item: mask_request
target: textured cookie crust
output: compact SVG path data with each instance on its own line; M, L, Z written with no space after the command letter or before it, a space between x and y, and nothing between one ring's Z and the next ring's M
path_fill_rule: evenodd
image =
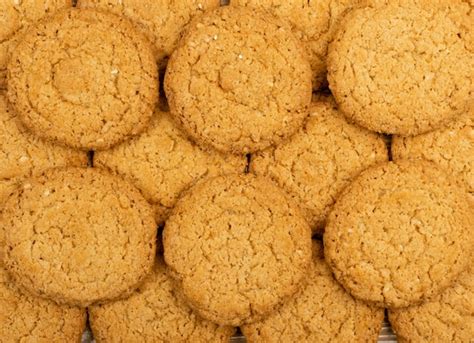
M139 289L133 293L130 298L89 308L90 321L95 340L99 342L203 342L216 342L228 343L236 329L229 327L222 327L198 317L184 302L176 293L173 280L162 258L158 258L153 272Z
M261 319L297 292L311 262L311 231L299 210L280 189L267 180L250 175L231 175L207 180L199 183L182 198L178 202L166 224L163 235L165 261L170 267L180 289L188 303L203 317L219 324L236 326Z
M39 343L62 342L80 342L86 323L86 311L82 309L64 306L60 306L51 301L38 298L22 293L14 286L12 281L0 262L0 341L5 343L14 342L35 342Z
M206 150L199 147L187 139L173 121L169 114L157 110L146 132L133 139L106 151L97 152L94 156L94 165L108 168L114 172L119 174L133 183L142 193L147 200L153 205L157 222L162 223L168 216L170 211L176 202L181 192L191 186L197 181L202 178L234 173L242 173L246 170L247 161L246 156L224 155L213 150Z
M374 302L378 305L391 308L409 306L434 297L452 284L456 277L471 263L474 238L472 227L474 216L473 207L468 204L466 191L459 187L455 179L437 168L435 164L425 161L397 161L370 168L362 173L343 193L336 203L333 210L329 216L324 238L325 256L339 282L354 296L361 299Z
M443 126L450 120L467 111L472 102L474 71L474 59L469 47L469 41L461 24L450 17L451 12L449 8L426 4L422 6L408 3L404 5L392 1L389 5L354 10L345 17L329 48L328 59L328 77L331 89L342 111L355 122L374 131L402 135L416 135Z
M307 272L307 285L286 304L263 321L243 326L242 330L248 342L263 342L267 343L274 342L309 342L376 342L384 316L384 310L364 303L351 297L336 281L324 260L321 244L313 240L313 262Z
M328 46L341 19L351 8L363 2L362 0L320 0L312 1L290 0L232 0L231 5L245 6L267 10L284 20L287 20L291 25L294 33L297 37L304 45L309 58L313 75L313 88L318 89L326 83L326 62Z
M136 26L154 45L156 59L162 66L165 59L170 56L177 46L182 30L191 20L195 16L203 13L204 11L216 8L220 6L220 0L182 0L178 1L172 0L129 0L125 1L121 0L78 0L77 7L82 8L95 8L111 12L117 15L124 16L132 20Z
M23 122L39 136L54 140L73 147L84 149L103 149L108 148L130 136L141 132L147 125L152 115L158 96L158 75L151 45L143 35L137 32L127 19L103 12L73 9L58 12L53 16L43 20L25 34L13 52L8 67L8 96Z
M398 342L457 342L461 343L466 342L472 342L474 339L474 275L471 270L461 274L454 286L446 290L434 300L423 304L419 306L415 306L403 309L389 311L389 319L393 329L396 331Z
M311 69L303 47L293 34L289 26L268 13L253 9L233 6L226 6L206 13L194 19L188 27L177 49L171 56L165 78L165 89L172 114L176 116L188 134L200 144L209 145L223 152L243 153L254 152L281 141L295 132L302 124L308 113L308 109L311 99Z
M310 110L310 116L302 129L289 140L279 145L275 148L270 148L258 153L252 157L250 168L253 173L270 178L286 191L298 202L305 213L306 219L314 231L322 231L328 214L338 195L359 173L371 165L388 161L388 150L382 137L365 129L347 123L344 117L338 112L332 97L322 97L312 103Z
M6 89L7 63L11 52L18 42L19 37L26 31L29 26L44 16L60 9L72 7L72 0L0 0L0 89Z
M52 299L59 303L83 306L129 294L134 290L153 267L156 243L156 226L151 207L135 188L128 183L99 169L85 168L51 169L36 179L31 179L6 202L0 224L3 228L15 227L6 231L5 265L17 284L35 295Z

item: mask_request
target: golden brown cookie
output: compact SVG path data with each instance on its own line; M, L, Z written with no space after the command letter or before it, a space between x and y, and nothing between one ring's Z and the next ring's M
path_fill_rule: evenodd
M7 63L11 52L18 42L19 37L24 33L31 24L33 24L44 16L52 13L60 9L72 7L72 0L0 0L0 89L5 89L6 85Z
M339 282L355 297L384 307L395 308L413 305L427 299L432 299L452 284L460 273L465 270L471 261L474 242L472 227L474 220L474 212L467 199L467 194L463 188L459 187L457 181L440 169L435 164L425 161L399 161L372 167L360 174L351 185L347 187L336 203L329 217L324 236L325 256Z
M34 297L30 295L21 293L15 286L0 262L0 341L5 343L14 342L35 342L39 343L62 342L81 342L81 337L86 325L86 310L67 306L60 306L51 301Z
M457 342L461 343L474 341L474 275L471 271L467 271L460 276L454 286L446 290L433 301L404 309L393 310L389 311L389 319L393 329L396 333L398 342Z
M156 225L151 207L135 188L121 179L96 168L65 168L49 170L39 177L29 180L6 201L0 223L2 228L14 226L15 230L6 230L5 265L17 284L35 295L52 299L59 303L84 306L129 294L137 287L151 270L154 262L156 242Z
M201 148L187 139L173 121L169 114L157 110L146 132L133 139L106 151L97 152L94 156L94 165L107 168L129 180L140 190L144 196L154 206L157 222L162 223L168 216L170 211L176 202L181 192L191 186L201 178L206 177L232 173L242 173L246 170L247 160L245 156L224 155L213 150L206 150Z
M311 260L311 231L299 210L285 194L272 183L262 178L247 174L223 176L201 181L179 200L164 228L163 239L165 261L170 266L179 288L189 305L205 318L219 324L236 326L258 320L270 314L278 306L295 294L302 285L302 281Z
M156 60L162 65L166 58L168 58L177 46L181 34L183 29L191 20L195 16L203 13L204 11L216 8L220 6L220 0L182 0L178 1L168 0L129 0L125 1L121 0L78 0L77 7L82 8L94 8L111 12L117 15L124 16L132 20L140 31L148 37L149 41L153 43L154 47Z
M273 180L299 203L300 207L304 210L306 219L314 231L322 231L328 214L338 194L362 171L371 165L388 161L388 150L382 137L365 129L347 123L345 119L338 111L332 98L323 96L311 104L310 111L310 116L301 130L287 141L274 148L267 149L252 156L250 170L256 174L264 176Z
M328 45L332 38L341 18L353 7L362 2L361 0L319 0L313 1L281 0L232 0L231 5L246 6L270 11L273 14L290 23L297 38L302 42L306 49L310 62L313 75L313 88L318 89L326 83L326 61Z
M324 259L321 243L313 241L313 262L307 272L307 283L304 288L287 303L263 321L243 326L242 330L249 343L266 342L309 342L376 342L384 317L384 310L367 304L353 298L337 283Z
M374 131L406 136L419 134L441 127L467 110L472 105L474 70L474 59L462 26L450 17L451 11L448 7L426 4L424 6L396 1L385 5L354 10L345 17L330 46L328 57L328 77L331 89L340 108L348 118Z
M170 58L165 79L165 89L172 114L179 120L189 136L201 145L209 145L223 152L230 152L240 154L254 152L279 142L296 132L307 115L311 97L311 69L303 47L293 34L289 26L268 13L253 9L233 6L227 6L207 12L193 20L186 31L178 47Z
M58 12L53 16L43 20L25 34L13 53L8 66L8 96L25 125L38 135L74 147L84 149L103 149L108 148L132 135L139 133L146 127L152 115L158 96L158 80L157 69L151 47L145 36L137 32L127 19L103 12L73 9Z
M130 298L89 308L90 322L94 337L97 342L183 342L216 342L228 343L236 329L229 327L222 327L198 317L184 302L176 293L173 281L168 270L161 257L158 257L153 272L139 289L132 294Z

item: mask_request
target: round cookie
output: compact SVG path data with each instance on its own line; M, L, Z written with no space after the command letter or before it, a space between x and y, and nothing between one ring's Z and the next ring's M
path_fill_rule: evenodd
M172 114L178 119L189 136L201 145L209 145L223 152L230 152L240 154L254 152L280 142L298 130L307 114L311 98L311 69L303 47L292 33L290 27L268 13L254 9L232 6L226 6L206 13L194 19L188 27L178 47L170 58L165 77L165 89Z
M394 136L392 142L392 156L395 161L402 159L413 158L422 158L434 162L451 174L457 176L465 182L472 199L474 202L474 108L460 116L457 121L452 121L447 127L421 135L412 137L406 137Z
M273 14L290 23L295 34L305 47L309 58L313 75L313 88L318 89L326 83L326 59L328 46L341 19L348 11L361 2L361 0L340 0L332 1L322 0L302 2L303 1L273 0L232 0L231 5L246 6L270 11Z
M16 288L0 262L0 340L3 342L36 342L40 343L55 342L80 342L82 334L86 325L86 310L82 309L64 306L60 306L51 301L38 298L22 293Z
M77 7L82 8L94 8L111 12L117 15L124 16L132 20L140 31L148 37L149 41L153 43L156 60L163 66L165 61L177 47L180 36L183 29L191 20L195 16L201 14L207 10L216 8L220 6L220 0L187 0L183 1L161 0L129 0L125 1L121 0L78 0Z
M246 174L222 176L200 182L179 200L164 228L163 241L165 261L171 269L179 288L188 304L203 317L218 324L237 326L259 320L268 315L278 306L295 294L301 286L311 260L311 231L299 210L281 190L265 179Z
M106 149L130 136L141 132L148 124L158 98L158 80L157 69L151 47L145 36L135 31L133 25L127 19L103 12L88 10L71 9L58 12L53 16L43 20L25 34L13 52L8 67L8 96L25 125L37 135L80 149Z
M1 227L14 227L15 230L6 230L5 265L17 284L34 295L52 299L59 303L81 306L85 306L126 295L132 292L152 269L155 255L157 227L153 217L153 211L137 190L128 183L99 169L85 168L48 169L42 176L30 180L7 200L1 218Z
M0 89L6 89L6 85L7 65L10 54L18 42L19 36L26 31L29 26L44 16L60 9L72 7L72 0L67 0L0 0Z
M297 201L305 213L306 219L314 231L322 231L328 214L338 195L359 173L371 165L388 161L388 152L383 138L375 133L347 123L345 119L338 111L332 98L323 96L313 102L310 108L310 116L301 130L287 141L274 148L267 149L252 156L250 169L253 173L267 177L273 180L293 198Z
M328 59L328 76L330 87L340 108L348 118L369 129L375 131L406 136L419 134L441 127L468 109L472 102L474 71L474 59L462 26L450 17L450 8L426 4L422 6L415 4L391 2L386 5L354 10L344 18L329 48Z
M474 212L467 199L467 194L451 176L436 168L435 164L421 160L392 162L370 168L365 171L342 193L329 216L324 236L325 256L337 279L354 297L388 308L406 307L434 297L450 286L460 273L465 270L471 261L474 239L471 233L474 220Z
M183 301L175 292L174 283L162 258L158 258L153 272L147 279L142 286L127 299L91 307L89 311L90 321L94 337L97 342L115 342L119 341L134 342L217 342L228 343L236 330L231 327L222 327L198 317Z
M384 310L367 304L351 297L336 281L324 260L321 243L313 241L313 262L307 272L307 283L303 289L286 304L262 321L243 326L242 330L248 343L257 342L309 342L376 342L380 331L384 316Z
M174 123L169 114L157 110L147 131L131 140L106 151L97 152L94 156L94 165L107 168L129 180L140 190L149 203L153 205L157 222L162 223L168 216L182 191L188 188L201 178L233 173L244 173L247 165L247 156L225 155L212 150L205 150L188 140Z
M397 335L398 342L457 342L461 343L466 342L472 342L474 339L474 275L471 271L467 271L460 276L454 286L446 290L433 301L424 303L422 305L401 309L389 311L389 319L392 326Z

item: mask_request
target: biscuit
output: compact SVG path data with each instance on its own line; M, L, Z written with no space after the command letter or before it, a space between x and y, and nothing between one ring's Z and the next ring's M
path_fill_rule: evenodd
M310 116L301 130L287 141L274 148L267 149L252 156L250 169L253 173L267 177L274 181L298 202L305 213L306 219L314 231L322 231L328 214L338 194L362 171L371 165L388 161L388 150L382 137L365 129L349 124L338 111L332 98L323 96L311 104L310 111Z
M19 37L26 31L29 26L44 16L60 9L67 8L72 6L72 0L41 0L37 1L17 0L0 0L0 85L0 89L6 89L7 63L11 52L18 42Z
M165 61L176 48L182 31L194 16L201 14L207 10L216 8L220 6L220 0L192 0L180 1L164 0L160 1L152 0L134 0L130 1L116 0L78 0L77 7L82 8L94 8L110 12L120 16L126 17L133 21L138 29L152 42L154 47L156 60L163 66Z
M222 327L198 317L183 301L175 292L173 281L162 258L158 258L153 272L144 283L130 298L89 308L90 322L94 337L97 342L116 342L120 341L129 342L217 342L228 343L236 329L229 327Z
M57 12L54 16L44 19L25 34L15 50L8 65L8 96L25 125L37 135L73 147L87 150L108 148L132 135L139 133L148 125L158 98L158 75L151 45L144 36L137 32L127 19L103 12L88 10L70 9Z
M188 140L174 123L169 114L157 110L146 132L133 139L106 151L97 152L94 156L94 165L107 168L129 180L140 190L145 198L153 205L157 222L162 223L168 216L170 211L176 202L181 192L188 188L201 178L233 173L244 173L247 165L247 160L245 156L229 155L224 155L212 150L205 150Z
M326 77L326 61L328 45L332 38L341 18L351 9L362 1L360 0L338 0L332 1L322 0L302 2L300 1L276 0L232 0L231 5L246 6L270 11L273 14L289 22L296 36L304 45L309 58L313 75L313 88L318 89L327 84Z
M59 342L81 342L81 337L86 325L86 310L67 306L60 306L51 301L38 298L22 293L16 288L0 262L0 342L36 342L40 343Z
M157 229L152 209L138 191L128 183L99 169L85 168L48 169L43 175L28 181L29 187L18 190L6 201L1 220L1 227L14 227L15 230L6 230L5 240L6 246L4 255L6 268L18 285L34 295L51 299L61 304L84 306L130 294L152 269L154 261Z
M324 236L325 256L337 279L354 297L390 308L406 307L433 298L450 286L460 273L465 270L471 261L474 239L472 232L472 224L474 220L474 212L467 199L467 194L451 176L438 169L435 164L422 160L391 162L367 169L342 193L329 216Z
M407 308L389 311L389 319L393 329L396 333L398 342L460 342L472 342L474 339L474 275L471 270L460 275L454 286L446 290L434 300L420 305Z
M265 179L246 174L222 176L200 182L179 200L164 228L163 241L165 260L177 282L178 288L189 305L203 317L218 324L237 326L262 319L299 290L311 261L311 231L299 210L281 190Z
M248 342L302 342L376 342L384 317L384 310L367 304L353 298L337 283L324 260L321 243L313 241L313 261L307 273L307 283L301 291L286 304L276 311L263 321L243 326L242 330Z
M328 76L330 88L341 110L346 116L360 125L375 131L406 136L419 134L442 127L468 109L472 105L474 70L474 58L468 46L468 38L463 35L464 31L460 24L450 17L451 9L427 3L423 6L391 2L387 5L358 9L345 16L329 48L328 59Z
M165 77L165 90L172 114L177 118L189 136L199 144L211 146L223 152L230 152L240 154L254 152L280 142L298 130L307 114L311 98L311 69L303 47L293 34L289 26L268 13L257 10L234 6L226 6L205 13L192 20L177 48L170 58Z

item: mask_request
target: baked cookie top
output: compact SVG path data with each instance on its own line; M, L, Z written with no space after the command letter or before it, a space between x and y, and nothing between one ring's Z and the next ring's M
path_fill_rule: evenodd
M14 227L16 230L7 230L5 237L5 265L17 284L35 295L52 299L59 303L84 306L126 295L133 291L151 270L154 262L156 242L156 225L151 208L136 189L126 182L99 169L85 168L48 169L42 176L29 180L7 200L2 214L1 227Z
M436 5L403 4L399 1L387 5L358 9L353 11L344 18L329 49L328 60L328 77L331 89L342 111L355 122L374 131L402 135L417 135L443 126L450 120L467 111L472 102L474 71L474 58L461 24L452 18L450 8Z
M376 342L384 317L384 310L355 299L340 286L334 278L331 271L325 262L321 243L313 241L313 260L306 277L306 285L287 303L277 310L267 318L259 322L242 326L242 330L248 342L332 342L336 341L343 342Z
M413 306L405 309L389 310L389 319L391 324L397 335L398 343L418 341L431 342L437 341L444 342L471 342L474 338L474 274L470 271L465 271L458 279L455 285L446 290L434 300L418 306Z
M458 275L466 269L471 260L473 246L472 224L474 220L474 212L467 199L467 194L451 176L438 169L435 164L421 160L392 162L367 169L345 190L336 203L329 217L324 236L325 256L339 282L354 296L360 299L370 301L382 306L392 308L409 306L434 297L451 285Z
M301 286L303 278L311 261L311 231L299 210L278 187L269 181L248 174L222 176L200 182L179 200L164 228L163 239L165 261L170 266L179 288L186 300L201 316L218 324L236 326L258 320L269 314L279 305L292 296Z
M179 1L169 0L129 0L125 1L121 0L78 0L77 7L82 8L95 8L111 12L117 15L124 16L132 20L140 31L148 37L149 41L153 43L154 47L156 60L163 65L164 60L169 57L176 47L183 29L191 20L195 16L201 14L205 11L211 9L216 8L220 6L220 0L184 0Z
M235 6L225 6L196 17L188 27L178 47L170 58L165 79L165 89L172 114L179 120L189 136L201 145L209 145L223 152L230 152L240 154L254 152L279 142L291 135L300 127L308 113L308 109L311 99L311 69L303 47L294 35L288 25L266 12Z
M348 123L338 111L332 97L321 96L312 103L310 109L310 115L302 129L288 140L274 148L267 149L252 156L250 170L256 174L271 178L294 198L305 212L305 216L314 231L322 231L328 214L338 195L359 173L371 165L388 161L388 150L382 137L365 129Z
M219 326L199 317L190 309L176 292L173 281L168 270L161 257L159 257L152 273L140 287L127 299L91 307L89 310L90 322L95 339L101 342L113 341L142 342L216 342L228 343L234 332L235 328Z
M72 7L72 0L27 0L0 0L0 89L6 88L7 63L11 52L18 42L19 36L32 24L44 16L60 9Z
M273 14L290 23L295 35L304 45L310 61L313 77L313 88L318 89L326 83L326 61L328 45L331 40L338 25L343 16L353 7L363 2L362 0L321 0L311 1L289 0L232 0L230 5L246 6L270 11Z
M39 136L54 140L73 147L84 149L105 149L143 130L151 118L158 96L158 75L151 45L143 35L137 32L128 19L99 11L71 9L60 11L39 23L25 34L13 53L9 63L8 88L8 96L25 125Z

